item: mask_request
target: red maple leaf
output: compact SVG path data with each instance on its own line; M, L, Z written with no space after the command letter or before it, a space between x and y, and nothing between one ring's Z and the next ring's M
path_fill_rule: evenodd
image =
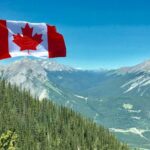
M30 28L29 24L27 23L23 29L22 27L22 34L19 34L19 33L15 35L13 35L14 39L13 38L13 42L19 46L21 51L26 50L36 50L36 47L43 41L42 38L42 34L37 34L37 33L32 36L33 30L33 28Z

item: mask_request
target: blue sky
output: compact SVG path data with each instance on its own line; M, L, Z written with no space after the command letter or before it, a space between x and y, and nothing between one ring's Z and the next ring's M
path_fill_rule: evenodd
M1 0L0 9L0 19L19 20L25 20L33 22L44 22L58 26L57 27L59 32L63 34L65 38L67 49L68 54L66 58L58 58L57 61L72 66L80 68L92 69L101 68L117 68L123 66L130 66L141 62L145 60L150 59L150 10L149 8L150 4L150 0L128 0L124 1L118 0L73 0L58 0L35 0L12 0L14 1L8 0Z

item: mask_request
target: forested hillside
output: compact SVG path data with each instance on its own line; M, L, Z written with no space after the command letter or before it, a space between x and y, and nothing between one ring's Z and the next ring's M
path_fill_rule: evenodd
M4 140L8 140L7 143L7 150L10 144L14 149L25 150L128 150L127 146L121 143L107 130L102 127L97 125L91 121L80 116L80 115L69 109L55 105L51 101L47 100L40 101L30 95L30 93L24 90L20 91L16 86L12 86L8 84L3 80L0 83L0 136L1 134L0 142L0 149L6 149L1 147L6 146ZM15 137L13 143L11 138L15 133ZM5 133L10 134L5 137Z

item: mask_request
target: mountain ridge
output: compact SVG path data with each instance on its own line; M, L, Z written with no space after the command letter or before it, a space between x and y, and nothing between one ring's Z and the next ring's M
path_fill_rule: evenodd
M103 72L110 71L117 71L121 73L129 73L141 71L149 72L150 68L150 59L144 61L139 63L132 66L124 66L117 68L113 69L112 67L112 69L108 69L106 68L100 67L97 69L85 69L72 67L69 65L65 65L61 64L54 60L50 59L51 60L44 58L33 58L35 59L28 57L23 57L17 60L13 60L5 64L0 64L2 66L8 66L10 63L10 65L14 63L27 62L31 61L32 62L42 63L40 64L44 67L46 67L46 69L50 69L50 71L76 71L74 70L79 71L93 71L98 72L105 71Z
M16 63L12 63L8 65L1 69L0 73L1 77L5 79L13 84L17 84L17 86L30 90L30 92L33 96L37 96L41 100L47 98L53 100L55 103L69 107L87 117L93 119L96 123L101 124L108 128L118 136L121 140L129 143L133 147L137 147L150 148L149 142L145 139L150 139L150 132L146 132L150 130L150 120L149 122L150 114L150 110L149 112L150 104L149 100L150 96L150 74L148 68L149 63L144 63L142 68L142 63L134 66L122 73L119 69L113 70L105 70L100 71L81 70L70 67L66 67L65 65L60 65L57 63L52 63L47 60L34 60L26 58L24 61L20 60ZM145 131L141 134L145 137L144 138L141 136L140 131Z

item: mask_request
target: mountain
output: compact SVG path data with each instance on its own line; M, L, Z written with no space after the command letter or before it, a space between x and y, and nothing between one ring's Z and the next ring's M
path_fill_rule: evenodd
M125 145L117 140L110 132L102 127L97 125L88 119L82 117L78 114L74 112L70 109L54 104L45 98L42 102L30 96L30 93L25 91L26 90L21 91L15 86L8 85L3 79L0 83L0 149L2 150L6 149L33 150L33 149L38 150L78 150L96 149L123 150L128 150L129 148Z
M1 77L23 89L30 90L30 93L35 97L39 97L40 101L41 99L46 98L53 100L55 103L69 107L87 117L93 119L96 123L101 124L108 128L116 134L119 139L129 144L133 147L138 147L148 149L150 149L150 100L150 60L132 67L125 67L113 70L96 70L98 71L76 69L71 67L59 64L55 62L43 59L34 59L25 58L12 63L1 67L0 71Z
M77 72L77 70L57 63L55 62L51 62L47 60L39 60L41 59L33 60L26 57L22 59L15 62L1 67L0 76L12 84L14 84L20 87L20 89L25 89L30 92L33 97L37 97L41 100L45 98L51 99L58 103L58 104L70 107L84 114L88 114L91 116L95 114L95 111L91 109L91 107L87 105L85 101L80 98L73 93L68 88L64 88L59 86L61 84L55 82L55 80L51 78L52 73L54 78L55 77L57 81L61 81L61 74L58 73L65 72L71 74L69 73Z
M148 61L144 61L144 62L139 64L132 67L123 67L117 70L118 71L122 72L123 73L130 73L141 72L145 72L149 73L150 71L150 60L146 60Z
M54 63L47 63L43 68L43 66L45 62L38 61L38 62L35 60L31 60L27 58L25 58L21 61L17 61L12 64L10 64L6 67L5 65L4 69L1 72L2 76L10 82L10 83L15 84L22 88L24 88L30 91L33 96L36 96L40 98L41 99L49 97L49 91L50 93L54 93L58 95L62 95L63 94L62 91L57 88L52 82L48 80L48 76L46 71L45 68L49 66L50 69L51 67L53 72L54 70L54 68L50 66L55 66L56 70L62 70L60 69L64 67L62 66L60 66ZM51 94L51 95L52 96L54 94Z

